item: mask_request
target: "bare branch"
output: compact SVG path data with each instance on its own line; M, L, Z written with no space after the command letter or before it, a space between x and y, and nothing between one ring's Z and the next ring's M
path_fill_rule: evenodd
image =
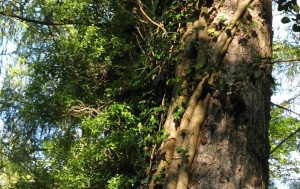
M97 115L101 114L101 106L97 107L99 108L95 108L85 105L82 101L78 101L79 105L76 105L72 106L70 110L69 109L69 114L74 117L83 118L81 117L88 116Z
M0 15L1 15L11 18L15 18L21 21L23 21L31 23L39 24L41 25L56 26L69 25L74 23L65 23L57 22L45 21L32 19L20 16L15 14L9 13L7 13L0 11Z
M104 24L98 24L100 23L95 24L91 23L87 23L83 24L84 23L78 23L73 20L69 20L68 22L60 22L44 20L38 20L25 17L20 16L12 13L6 13L2 11L0 11L0 15L10 18L14 18L15 19L26 22L31 23L42 25L51 26L57 26L74 25L74 24L86 26L94 25L98 27L103 27L106 25Z
M139 39L137 35L138 34L132 33L134 34L136 38L137 44L141 50L144 55L145 53L145 52L142 47L139 41Z
M276 104L272 102L270 102L271 104L272 105L285 110L292 113L297 114L295 115L300 116L300 114L294 111L284 107L280 105Z
M160 24L157 23L150 18L143 9L143 6L140 0L137 0L139 7L139 8L141 12L149 22L150 22L154 25L158 27L165 33L167 32L165 28Z
M295 62L299 61L300 63L300 59L287 59L283 60L277 60L271 61L271 63L275 63L284 62Z

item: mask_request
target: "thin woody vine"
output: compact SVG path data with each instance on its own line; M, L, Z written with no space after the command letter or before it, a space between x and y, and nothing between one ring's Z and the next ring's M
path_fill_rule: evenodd
M217 24L213 23L217 14L218 8L222 6L223 1L213 7L211 1L196 1L192 3L186 3L182 9L182 2L173 2L170 10L164 12L170 19L172 14L175 15L175 19L159 23L155 22L149 17L144 9L142 2L138 0L138 8L134 8L133 10L137 20L146 20L146 23L155 27L155 30L150 30L153 39L157 38L161 39L160 35L165 36L171 33L171 40L166 43L169 45L161 45L164 53L157 53L153 47L147 55L152 62L159 67L157 74L154 78L164 78L167 84L167 89L172 88L172 94L164 90L161 105L166 106L168 98L170 102L168 110L161 115L161 121L159 129L164 131L164 139L161 144L158 143L154 144L150 154L151 159L147 174L153 176L149 176L142 183L148 183L150 188L155 188L164 185L165 188L186 188L189 183L189 173L196 150L201 126L204 123L209 101L213 92L217 90L233 94L229 97L221 97L230 99L234 98L240 108L243 108L243 102L238 99L238 95L235 95L235 91L242 87L241 78L235 78L231 81L224 82L219 76L224 70L219 69L223 59L234 36L239 27L243 27L243 21L245 13L252 17L251 4L252 0L240 1L234 13L230 19L225 17L220 17ZM250 67L255 68L255 74L246 76L253 82L264 72L264 65L270 65L270 57L264 58L258 56ZM140 25L135 25L139 35L137 38L138 44L144 39L141 30L146 31L144 26ZM214 47L209 45L211 41L219 41ZM206 138L202 137L200 142L206 144ZM180 48L175 47L180 43ZM139 45L143 52L146 51ZM169 56L162 57L165 53ZM173 34L168 30L174 30ZM170 61L174 63L172 68ZM146 45L152 46L151 42ZM176 55L180 58L175 59ZM184 18L185 22L179 22L183 20Z

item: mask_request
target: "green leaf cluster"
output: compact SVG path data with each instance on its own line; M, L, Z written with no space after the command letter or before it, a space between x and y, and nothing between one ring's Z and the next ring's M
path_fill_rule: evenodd
M289 23L293 21L294 23L292 27L292 30L295 32L300 32L300 28L299 24L300 16L299 12L300 10L299 6L297 2L297 0L278 0L277 2L276 0L277 6L277 10L281 12L283 12L288 16L284 16L281 20L282 23L285 24Z

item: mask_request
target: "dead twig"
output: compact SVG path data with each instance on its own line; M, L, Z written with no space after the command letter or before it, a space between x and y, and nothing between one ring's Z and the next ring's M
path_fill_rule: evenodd
M143 5L140 0L137 0L138 5L141 12L146 19L154 25L158 27L165 33L167 32L166 29L161 25L163 24L159 24L152 20L146 13L143 9Z

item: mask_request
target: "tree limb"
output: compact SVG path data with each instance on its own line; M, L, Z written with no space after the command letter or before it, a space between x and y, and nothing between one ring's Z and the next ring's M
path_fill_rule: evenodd
M290 138L296 134L296 133L300 131L300 126L299 128L295 130L295 131L290 134L279 143L268 155L268 157L272 154L285 142ZM272 102L271 101L271 105L272 105L285 110L295 114L298 116L300 116L300 114L294 111L279 105Z
M300 116L300 114L294 111L284 107L280 105L276 104L272 102L270 102L270 104L277 107L285 110L295 114L298 116Z
M32 19L24 17L14 14L10 13L6 13L2 11L0 11L0 15L1 15L11 18L15 18L21 21L30 22L28 23L33 23L41 25L56 26L69 25L74 23L65 23L57 22L45 21Z
M150 22L154 25L158 27L165 33L167 32L165 28L161 25L152 20L146 13L143 9L143 6L140 0L137 0L137 2L139 6L139 8L141 12L149 22Z
M73 25L75 24L80 25L84 25L88 26L93 25L92 23L83 24L81 23L77 23L74 21L69 21L65 23L66 22L60 22L44 20L38 20L25 17L20 16L12 13L6 13L2 11L0 11L0 15L10 18L13 18L22 21L26 22L31 23L42 25L51 26L58 26ZM106 25L102 24L93 24L98 27L103 27Z
M275 63L284 62L295 62L299 61L300 63L300 59L288 59L284 60L275 60L271 61L271 63Z
M300 128L297 129L288 136L281 141L269 154L268 157L272 154L285 142L290 138L296 134L296 133L300 131Z

